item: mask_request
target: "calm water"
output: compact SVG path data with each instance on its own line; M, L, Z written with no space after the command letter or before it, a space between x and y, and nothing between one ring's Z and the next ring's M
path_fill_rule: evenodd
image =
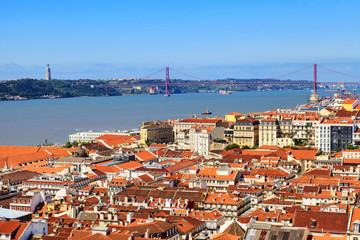
M184 118L206 111L207 106L213 115L222 117L226 114L234 111L244 113L249 112L271 110L279 108L291 108L305 103L312 92L303 90L295 90L293 91L249 92L235 92L231 95L221 95L217 93L179 94L168 98L161 95L141 95L106 97L92 97L57 99L0 102L0 145L37 145L46 139L50 142L58 142L65 143L68 139L68 135L77 131L90 130L122 130L132 128L138 128L142 122L152 120L162 120Z

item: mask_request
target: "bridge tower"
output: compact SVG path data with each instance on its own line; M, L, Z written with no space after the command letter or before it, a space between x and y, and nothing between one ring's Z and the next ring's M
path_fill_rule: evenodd
M315 104L318 103L317 85L317 64L314 64L314 79L313 88L313 92L310 98L310 102L311 104Z
M166 72L165 87L165 95L166 97L170 96L169 89L169 80L170 82L169 73L169 67L166 67Z

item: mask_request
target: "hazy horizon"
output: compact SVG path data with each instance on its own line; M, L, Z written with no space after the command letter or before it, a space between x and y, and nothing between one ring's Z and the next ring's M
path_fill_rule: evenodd
M108 1L104 2L92 1L5 1L0 9L0 80L27 78L44 79L46 64L50 64L53 79L91 79L137 77L143 77L161 68L168 66L198 77L208 79L231 78L270 78L293 71L311 64L316 63L353 75L360 76L360 17L358 13L360 2L355 0L343 1L289 1L281 0L273 2L263 0L255 1L158 1ZM354 79L319 70L319 81L350 81ZM310 70L291 76L291 79L312 79L312 74ZM171 78L186 78L171 71ZM153 77L161 78L162 74Z

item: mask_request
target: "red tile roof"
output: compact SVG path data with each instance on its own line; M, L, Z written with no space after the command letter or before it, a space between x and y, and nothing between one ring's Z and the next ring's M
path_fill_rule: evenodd
M154 160L158 159L157 158L157 156L153 153L148 151L145 151L141 152L135 153L136 158L140 161L143 162Z
M331 174L331 170L329 169L313 169L315 170L311 170L303 174L306 175L321 176L330 176Z
M335 118L325 119L320 123L323 124L354 124L354 120L353 120L349 118L344 117L342 118Z
M10 234L14 232L14 231L20 227L20 222L16 221L10 221L6 222L0 222L0 233L5 234Z
M208 118L191 118L189 119L185 119L178 121L181 123L186 123L184 122L191 123L211 123L215 124L222 120L221 118L212 119Z
M307 227L311 231L333 232L334 233L346 233L347 229L347 226L349 218L349 214L347 213L320 212L302 211L295 212L293 227ZM313 221L313 226L312 224Z

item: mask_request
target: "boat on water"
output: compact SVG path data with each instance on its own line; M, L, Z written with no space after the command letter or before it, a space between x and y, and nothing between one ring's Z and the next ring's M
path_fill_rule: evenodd
M209 111L208 107L204 113L201 113L201 115L211 115L212 113L213 112Z
M225 94L228 95L233 93L230 91L225 90L221 90L220 89L219 94Z

